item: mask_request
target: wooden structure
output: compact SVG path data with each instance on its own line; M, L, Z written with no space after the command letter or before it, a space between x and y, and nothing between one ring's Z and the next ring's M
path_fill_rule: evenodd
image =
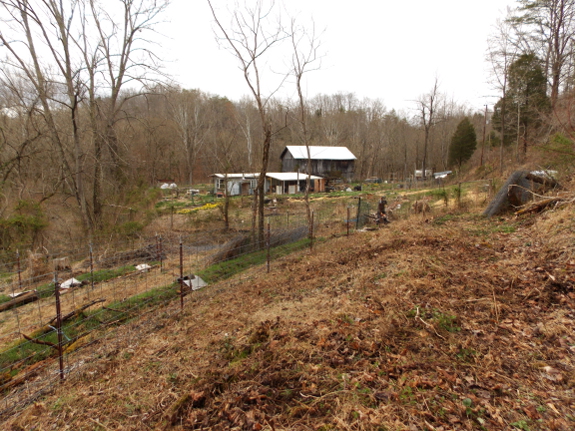
M231 173L225 174L217 173L210 176L214 179L214 193L222 192L227 192L229 196L246 195L253 195L257 185L257 180L260 173ZM307 175L303 173L293 172L286 172L276 173L272 172L266 174L266 180L264 188L265 193L286 194L293 194L302 192L305 190ZM318 176L310 175L311 189L316 192L325 192L326 180ZM226 180L227 182L227 191L226 188Z
M269 182L271 193L280 194L293 194L303 192L305 191L307 180L307 174L295 172L284 172L280 173L269 173L265 176ZM326 180L318 176L310 175L310 183L311 191L318 192L324 192L325 190Z
M348 182L352 181L354 176L355 162L356 158L347 147L319 146L309 146L309 158L311 161L311 170L310 174L322 177L328 179L333 179L340 178ZM280 156L282 163L282 172L298 172L307 173L308 153L306 146L286 146Z
M224 174L220 173L216 173L211 175L214 180L214 194L221 192L226 193L230 196L245 195L252 195L257 187L257 182L259 175L258 173L230 173ZM227 191L226 188L226 181L227 183Z

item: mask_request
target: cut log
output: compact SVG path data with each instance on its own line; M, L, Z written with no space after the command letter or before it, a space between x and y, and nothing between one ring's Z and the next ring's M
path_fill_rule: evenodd
M552 197L554 198L543 199L525 206L525 207L516 212L515 211L515 215L521 215L531 213L537 213L543 211L547 207L556 203L562 201L562 199L557 197Z
M11 300L0 305L0 312L31 302L37 301L39 298L36 291L30 291Z

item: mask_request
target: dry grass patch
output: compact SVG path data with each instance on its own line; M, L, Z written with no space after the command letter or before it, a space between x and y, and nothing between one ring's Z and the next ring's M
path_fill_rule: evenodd
M490 429L570 430L575 423L574 387L572 359L575 297L571 283L559 280L549 268L558 268L564 276L575 277L568 248L553 256L555 231L543 215L532 220L485 220L473 215L448 213L439 222L408 219L374 231L336 237L274 262L269 275L261 266L189 296L184 313L174 314L174 305L142 321L130 323L111 349L104 342L85 353L83 369L18 416L4 419L6 429L48 429L69 427L73 429L258 430L319 430ZM573 209L558 209L566 221Z

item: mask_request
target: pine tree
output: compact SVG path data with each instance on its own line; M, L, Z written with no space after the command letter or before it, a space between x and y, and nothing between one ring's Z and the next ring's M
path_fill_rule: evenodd
M457 165L461 169L461 165L471 158L477 146L477 141L475 129L469 119L466 116L458 125L456 130L451 140L448 157L448 164L451 166Z
M537 131L542 123L542 117L549 111L550 101L546 94L547 84L540 61L534 54L522 54L510 66L508 74L508 88L505 100L501 98L494 107L494 113L492 119L494 128L503 135L504 143L508 145L514 142L518 142L520 137L523 141L523 152L527 152L527 143ZM502 130L501 113L505 102L505 130Z

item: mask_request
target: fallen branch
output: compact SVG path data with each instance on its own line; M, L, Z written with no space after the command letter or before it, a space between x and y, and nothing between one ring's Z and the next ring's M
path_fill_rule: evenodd
M48 365L51 361L50 358L31 365L5 383L0 387L0 392L5 390L10 389L23 383L29 378L37 374L40 368Z
M65 322L78 315L83 311L88 308L98 303L105 302L105 299L101 298L92 301L69 313L61 317L62 323ZM50 324L54 324L57 320L57 316L54 316L49 322Z
M37 301L39 298L36 291L34 290L21 295L11 300L0 305L0 312L11 309L11 308L31 302Z
M43 335L49 332L54 330L53 326L57 319L57 315L50 320L48 324L35 331L31 334L29 336L22 333L21 335L26 339L30 341L34 342L38 344L43 344L46 342L39 342L38 338ZM84 310L97 303L104 302L106 299L98 299L90 302L71 312L67 314L62 317L62 323L63 323L77 315ZM52 343L46 345L56 346L52 344Z
M20 334L27 340L37 344L50 346L50 347L55 348L59 347L55 344L47 341L45 341L35 338L30 337L23 333Z
M553 198L548 198L540 200L536 202L533 202L527 205L523 208L515 212L515 215L521 215L531 213L537 213L542 211L549 206L557 203L563 201L563 199L558 197L551 197Z

